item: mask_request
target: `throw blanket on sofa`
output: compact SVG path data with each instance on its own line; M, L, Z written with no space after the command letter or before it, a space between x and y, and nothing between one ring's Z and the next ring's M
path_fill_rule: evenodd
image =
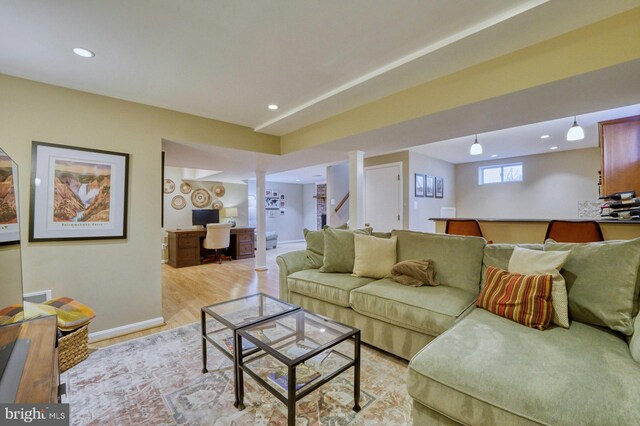
M439 284L435 278L435 269L433 261L426 259L420 260L409 260L400 262L393 266L391 270L391 278L401 284L411 286L421 286L424 284L433 286L437 286Z

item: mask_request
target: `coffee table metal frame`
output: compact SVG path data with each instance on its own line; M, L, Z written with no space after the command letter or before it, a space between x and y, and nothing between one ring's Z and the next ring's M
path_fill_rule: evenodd
M239 410L244 409L244 388L243 371L247 373L262 386L288 407L288 425L295 425L295 418L296 402L350 368L354 367L354 412L360 412L360 351L361 335L360 330L302 309L295 311L291 311L277 317L239 329L238 334L237 344L242 346L242 340L246 339L264 352L264 353L247 360L253 361L261 357L269 355L275 358L286 366L288 370L288 388L285 396L252 370L244 363L245 358L256 352L247 352L237 351L238 386ZM299 316L308 314L327 324L335 324L349 331L295 359L291 359L273 347L281 342L296 335L296 340L305 338L304 331L304 319ZM344 365L326 376L310 383L303 387L300 391L296 391L296 367L324 351L330 349L347 340L354 340L354 357L352 358L334 350L338 355L350 361ZM290 334L270 343L264 342L250 334L251 328L257 328L263 323L279 320L296 315L296 330ZM306 320L322 327L322 323L310 319Z
M245 351L240 351L234 350L232 354L213 339L207 335L206 317L208 315L223 325L224 327L214 330L213 334L222 331L226 328L232 331L234 340L234 348L242 347L241 342L238 337L238 331L243 328L252 326L259 323L271 320L295 311L300 310L300 307L288 303L263 293L257 293L251 295L226 301L219 303L206 306L201 308L202 357L203 363L202 374L207 373L207 341L215 347L226 356L233 361L235 402L233 406L237 408L241 405L239 395L240 396L238 382L243 379L238 376L238 371L237 364L239 355L248 356L260 351L259 347L252 348ZM290 307L290 309L272 315L262 316L262 299L261 302L259 318L249 322L238 324L234 324L209 308L251 298L257 296L262 296L266 298Z

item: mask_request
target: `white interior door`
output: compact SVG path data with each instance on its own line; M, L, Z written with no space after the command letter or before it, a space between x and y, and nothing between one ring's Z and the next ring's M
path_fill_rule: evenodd
M402 196L402 175L401 164L388 165L365 168L365 223L373 227L374 231L384 232L388 232L394 229L403 229Z

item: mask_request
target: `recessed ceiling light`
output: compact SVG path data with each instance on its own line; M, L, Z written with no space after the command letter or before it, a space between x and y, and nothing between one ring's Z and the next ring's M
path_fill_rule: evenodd
M541 139L546 139L550 138L550 135L546 134L544 135L543 136L542 134Z
M296 182L300 182L300 179L296 179Z
M94 52L90 51L90 50L78 47L74 48L73 47L73 52L77 55L86 58L91 58L95 56Z
M279 109L279 105L274 104L270 104L269 106L268 104L268 109L272 110L276 110Z
M557 150L558 148L558 146L553 146L548 149L552 150Z
M495 158L499 156L497 154L493 154L492 156L491 154L491 158Z

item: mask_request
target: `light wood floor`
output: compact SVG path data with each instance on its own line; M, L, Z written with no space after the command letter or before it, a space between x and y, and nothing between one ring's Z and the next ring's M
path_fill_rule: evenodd
M291 251L305 249L305 243L290 243L280 244L277 249L267 250L267 271L255 271L255 259L237 260L220 264L214 263L176 269L166 264L162 265L162 296L163 314L166 325L90 344L90 349L95 349L147 335L189 324L200 320L200 308L204 306L260 292L278 297L278 277L279 271L275 258L280 254Z

